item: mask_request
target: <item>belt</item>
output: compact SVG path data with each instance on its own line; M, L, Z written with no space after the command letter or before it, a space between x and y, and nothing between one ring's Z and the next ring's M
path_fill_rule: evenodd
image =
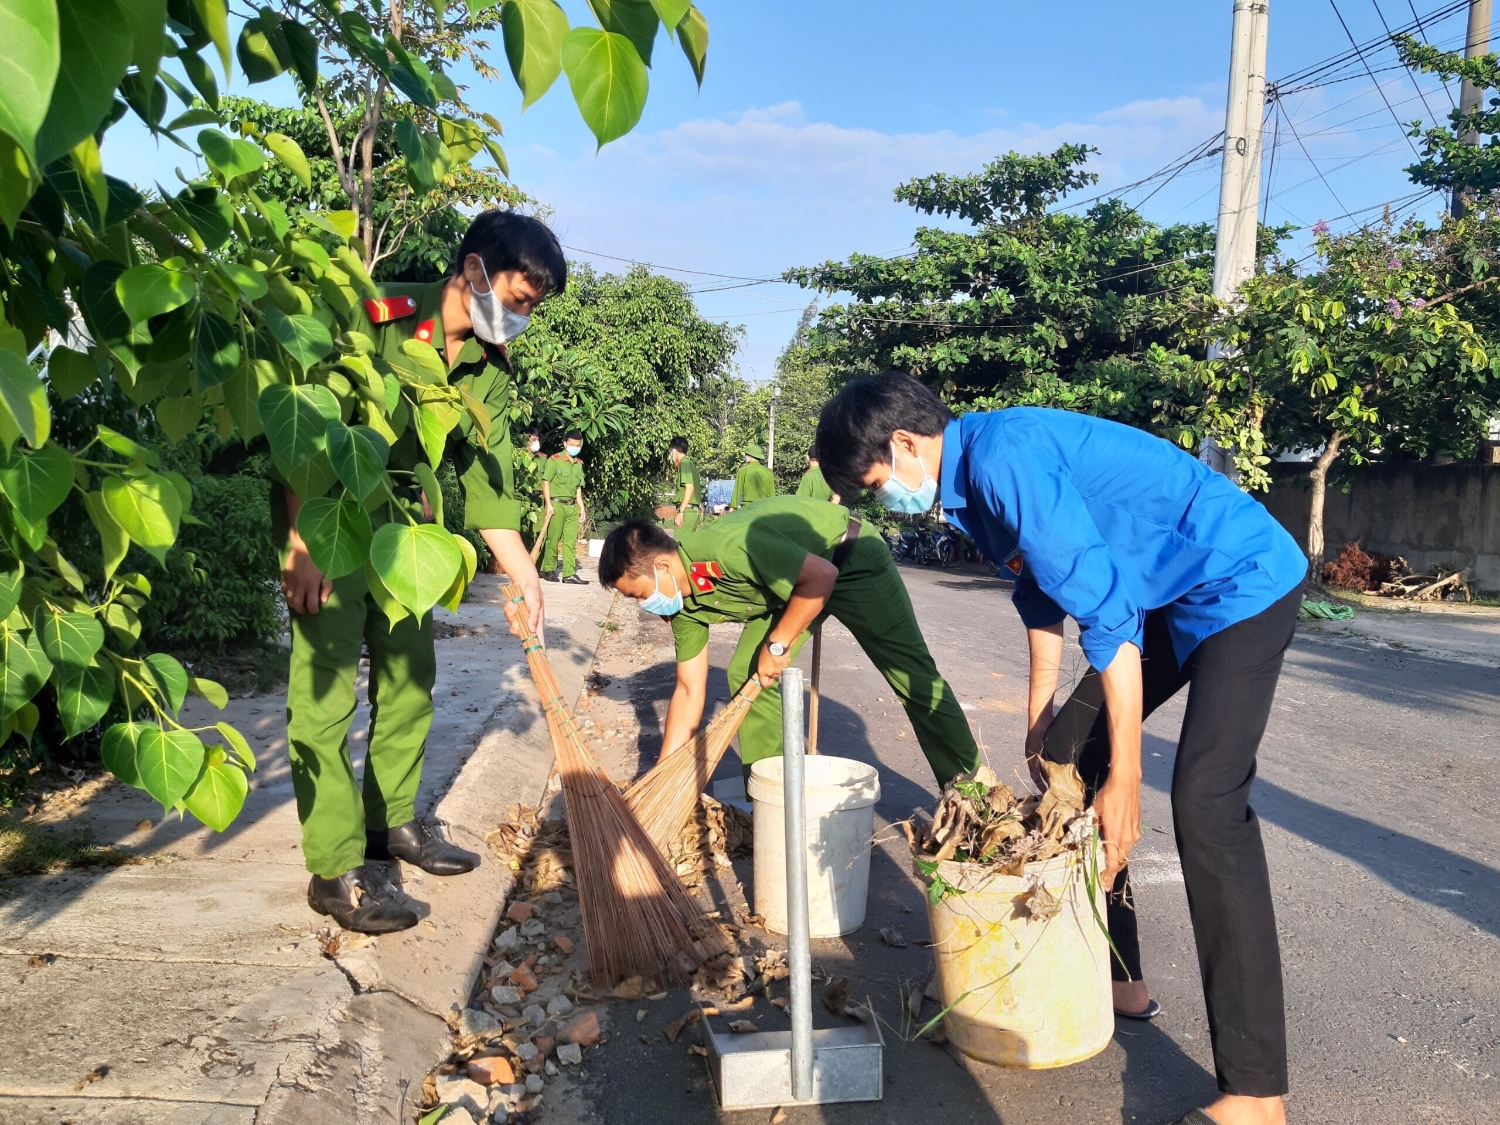
M571 506L577 503L576 498L563 499L559 498L553 498L551 502L555 505L566 505Z
M832 553L831 560L837 569L841 571L851 555L860 533L862 522L858 517L851 517L849 521L843 537Z

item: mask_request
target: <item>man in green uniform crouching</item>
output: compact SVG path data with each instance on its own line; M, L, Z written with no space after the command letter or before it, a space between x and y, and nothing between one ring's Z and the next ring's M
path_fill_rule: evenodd
M583 493L584 465L580 458L584 439L581 430L573 429L565 435L563 452L552 455L546 464L542 477L542 489L547 530L541 565L542 574L547 580L579 585L588 584L576 571L576 544L582 523L587 519Z
M840 505L791 495L762 500L749 509L730 513L697 532L679 532L676 541L650 521L634 520L613 530L605 540L599 568L600 581L639 601L643 610L669 618L676 642L677 680L666 718L663 745L675 748L694 734L702 718L706 700L709 625L738 621L745 626L727 671L730 689L737 692L753 674L767 687L751 707L739 732L743 768L782 751L781 701L776 682L814 627L830 615L846 626L901 700L939 785L978 765L978 752L966 718L950 686L938 672L916 622L911 602L883 538Z
M419 915L397 895L380 863L397 857L437 876L471 871L480 858L433 835L416 816L415 805L433 709L431 694L436 674L432 613L391 623L368 589L364 570L330 581L317 569L295 525L303 500L287 483L275 485L270 513L283 550L282 587L290 609L292 640L287 709L288 742L306 865L310 872L309 905L346 928L372 934L415 926ZM509 425L511 371L504 344L524 331L532 307L566 285L566 262L554 234L538 220L512 212L488 211L476 216L458 250L454 277L428 285L382 286L382 297L364 302L365 322L360 325L390 364L409 362L400 345L413 339L430 344L447 363L450 379L484 405L492 421L487 442L467 416L450 436L448 449L465 495L465 525L481 534L502 570L522 587L533 629L543 628L539 579L519 532L521 510L513 486ZM355 777L346 737L356 706L355 681L364 648L369 652L370 731L362 785ZM408 426L391 449L389 463L400 481L425 457L413 427ZM429 501L414 484L397 488L396 502L417 520L431 519ZM378 525L393 516L385 504L371 514Z
M774 496L776 492L775 477L765 465L766 451L758 444L750 444L744 449L745 462L738 471L729 504L731 510L738 509L745 505Z

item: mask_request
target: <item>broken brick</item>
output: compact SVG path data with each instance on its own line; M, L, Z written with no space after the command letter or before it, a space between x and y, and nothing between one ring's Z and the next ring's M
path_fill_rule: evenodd
M508 909L506 915L509 920L518 924L526 922L531 916L535 908L529 903L516 901Z
M537 987L537 980L531 968L524 964L513 970L510 979L512 984L526 992L534 991Z
M563 954L571 954L575 947L574 942L567 935L559 934L552 938L553 943Z
M593 1011L587 1011L564 1026L559 1032L558 1039L577 1044L581 1047L590 1047L597 1043L601 1035L601 1030L597 1014Z
M510 1085L517 1082L515 1071L509 1059L502 1056L490 1056L470 1060L467 1067L468 1078L486 1086L498 1084Z

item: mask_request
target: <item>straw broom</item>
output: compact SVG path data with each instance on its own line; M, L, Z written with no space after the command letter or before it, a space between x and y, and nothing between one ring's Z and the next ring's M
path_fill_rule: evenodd
M722 758L750 707L762 690L759 681L752 676L725 708L709 725L674 750L662 756L656 765L627 789L624 798L646 833L664 855L668 853L698 803L700 794Z
M723 930L706 919L635 818L615 784L603 773L589 752L538 639L527 626L523 595L512 582L503 583L504 596L519 607L523 646L553 740L562 783L589 960L590 981L609 988L634 975L653 982L686 984L699 966L730 950Z

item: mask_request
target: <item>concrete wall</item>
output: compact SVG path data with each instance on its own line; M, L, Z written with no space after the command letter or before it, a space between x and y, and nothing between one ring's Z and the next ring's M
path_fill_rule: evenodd
M1470 580L1479 590L1500 591L1500 466L1471 464L1436 466L1398 464L1362 468L1348 493L1330 486L1325 499L1325 537L1329 559L1346 543L1361 539L1366 548L1403 556L1419 572L1440 563L1470 568ZM1273 466L1277 483L1264 499L1268 508L1301 544L1305 544L1310 495L1304 466Z

